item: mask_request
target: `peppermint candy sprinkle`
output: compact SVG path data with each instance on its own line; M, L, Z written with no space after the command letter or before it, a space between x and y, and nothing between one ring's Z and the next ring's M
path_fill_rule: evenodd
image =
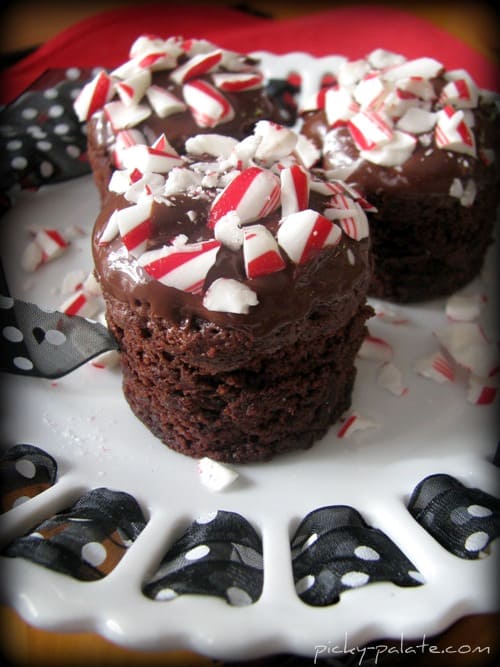
M221 246L220 242L214 239L198 243L167 246L146 252L140 256L138 262L150 276L165 285L184 291L197 294L201 292L208 272L215 262L218 250Z
M285 268L285 263L279 251L278 246L274 237L268 229L263 225L252 225L244 228L244 232L243 250L246 274L250 279L276 272Z
M342 233L340 228L322 215L311 209L306 210L291 214L282 219L277 235L278 242L293 262L297 264L302 264L309 260L313 254L326 247L338 244Z
M240 219L241 224L252 222L267 215L277 208L279 204L281 191L280 182L275 175L268 170L257 167L249 167L234 178L217 197L212 204L208 222L208 226L212 228L219 219L231 211L235 211Z
M194 80L183 85L183 94L184 100L189 107L197 124L201 127L207 127L212 128L224 122L230 121L234 116L234 109L226 98L215 88L208 83L202 80Z

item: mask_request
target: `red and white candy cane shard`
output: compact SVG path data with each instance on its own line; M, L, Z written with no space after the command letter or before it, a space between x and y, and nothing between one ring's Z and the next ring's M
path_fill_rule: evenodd
M180 85L190 80L201 76L215 69L220 63L223 55L222 50L218 49L209 53L202 53L194 56L185 63L177 68L170 74L170 78Z
M410 93L420 99L426 101L433 101L436 97L436 93L432 82L420 76L413 76L406 79L401 79L397 81L397 90Z
M229 73L216 73L211 76L212 80L215 86L221 90L229 92L238 92L260 88L263 86L263 75L256 72L234 72Z
M365 109L369 108L374 109L382 102L388 91L388 86L378 74L373 73L369 73L357 84L353 92L354 99L361 107Z
M164 132L158 136L156 140L152 143L151 148L161 151L168 154L172 156L178 156L178 153L168 140Z
M350 119L347 124L354 141L360 150L370 150L387 142L392 138L393 132L390 121L385 115L380 112L365 110L361 110Z
M58 257L64 253L70 245L58 230L45 228L40 230L35 234L34 241L40 248L42 252L42 263L45 263Z
M146 97L158 117L164 118L176 113L182 112L187 109L187 105L176 96L164 88L156 84L152 84L146 91Z
M413 77L420 77L426 79L431 79L439 75L444 68L441 62L429 57L422 57L415 59L406 61L401 64L386 69L383 74L385 80L395 82L401 79L407 79Z
M126 129L137 125L151 115L151 110L149 106L141 104L135 105L128 107L121 101L114 101L105 104L104 109L105 114L112 128L115 132L119 130Z
M277 235L277 242L295 264L301 264L307 261L317 252L328 246L334 246L338 244L342 233L340 229L324 216L311 209L305 210L293 213L282 219Z
M307 171L298 165L292 165L294 166L282 169L280 173L281 189L281 200L282 218L288 215L308 208L309 194L309 176Z
M465 109L475 108L478 103L478 90L473 81L469 78L464 77L453 80L447 83L443 88L439 100L441 104L449 104L457 108Z
M184 291L192 293L201 293L203 286L208 272L215 262L221 243L215 240L209 240L198 243L173 246L163 246L162 248L144 253L138 260L149 275L163 284Z
M453 322L434 333L442 346L459 365L480 376L487 377L493 373L498 367L498 348L495 344L487 340L480 326L475 322Z
M116 211L114 214L123 243L131 255L137 257L145 251L151 230L151 223L152 199L147 200Z
M151 73L147 70L143 70L135 73L125 80L116 83L116 89L121 100L127 107L137 103L141 100L151 83Z
M99 304L97 298L85 293L81 288L62 303L58 310L68 315L77 315L83 317L93 317L97 312L99 308Z
M113 150L113 160L116 167L120 169L123 168L123 164L121 156L123 150L131 146L143 144L147 143L145 138L141 131L132 128L125 130L119 130L116 135Z
M177 153L171 154L150 146L138 145L128 148L122 152L122 161L125 168L132 169L138 169L141 173L153 172L161 174L166 173L175 167L179 167L184 164L182 159Z
M448 105L437 113L437 122L435 126L435 137L436 145L442 149L468 154L474 157L476 156L476 148L474 135L471 129L466 122L463 110L455 110L452 106Z
M486 378L471 374L469 377L468 384L467 401L476 405L488 405L493 403L496 399L498 388L498 383L495 378Z
M98 241L98 245L105 245L113 240L119 233L118 222L118 218L117 216L118 210L115 210L111 215L106 224L105 228L104 228Z
M164 50L156 51L139 55L138 57L134 59L134 65L140 69L153 71L168 70L175 66L176 62L176 58L172 54L168 53Z
M190 109L196 123L201 127L214 127L222 123L230 121L234 116L234 109L226 98L214 87L210 84L202 80L197 79L190 81L183 86L183 96L186 103Z
M208 225L211 229L219 219L231 211L235 211L240 219L241 224L252 222L269 214L278 207L280 199L280 181L273 173L268 170L257 167L249 167L235 177L214 200L209 216Z
M393 348L387 341L379 337L368 334L363 341L357 356L362 359L373 361L390 362L393 357Z
M367 217L362 207L355 201L342 194L337 194L332 197L329 202L329 208L325 210L325 216L329 219L337 221L341 228L350 238L359 241L369 236L369 225Z
M161 50L164 46L164 40L159 35L153 34L142 34L134 40L129 50L128 58L134 58L146 52L157 51Z
M95 76L93 80L85 85L77 97L74 103L74 109L77 116L80 121L86 121L98 110L102 108L112 97L114 93L114 85L110 76L106 72L102 71Z
M450 382L454 381L455 376L453 366L449 359L440 351L438 351L427 357L419 359L414 363L414 369L419 375L433 380L439 383Z
M369 418L367 418L356 412L355 412L347 417L337 433L337 438L345 438L351 436L354 432L378 427L379 425L377 422Z
M286 265L281 255L275 239L271 232L264 225L252 225L244 228L243 252L246 274L249 279L255 278L259 276L281 271Z

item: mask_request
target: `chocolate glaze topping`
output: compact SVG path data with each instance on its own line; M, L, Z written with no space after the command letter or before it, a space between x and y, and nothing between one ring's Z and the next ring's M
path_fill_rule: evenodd
M189 293L164 285L147 274L134 257L130 255L119 237L107 244L100 244L100 237L113 211L129 205L122 195L112 195L106 202L96 222L93 237L93 250L96 272L103 290L136 308L145 306L152 315L164 318L177 325L194 317L199 317L225 327L234 328L261 335L288 324L309 317L322 309L340 307L347 300L354 311L364 298L370 274L369 238L357 242L343 232L339 244L319 250L306 264L296 265L284 256L287 265L283 270L249 280L245 274L242 250L233 251L223 245L219 250L216 263L206 276L205 286L209 285L218 277L233 278L249 286L258 295L258 302L246 315L208 310L204 307L202 295ZM213 232L206 224L211 203L216 195L216 189L206 189L202 197L172 196L168 198L169 204L155 202L152 213L152 230L147 249L156 249L179 234L186 234L189 243L213 238ZM329 198L312 192L309 207L321 213L327 206ZM270 215L258 222L273 231L277 229L281 213L279 208ZM187 211L195 211L196 217L193 223L187 215Z

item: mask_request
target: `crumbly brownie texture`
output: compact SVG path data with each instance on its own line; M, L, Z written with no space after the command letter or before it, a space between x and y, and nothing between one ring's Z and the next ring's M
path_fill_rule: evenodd
M112 171L123 166L121 153L124 148L132 144L151 144L162 133L166 134L173 149L184 153L186 140L196 134L212 132L215 127L218 133L241 139L251 133L256 122L262 118L289 125L295 121L295 111L292 106L267 93L267 84L256 60L244 55L222 49L206 40L141 36L131 46L128 60L110 73L100 72L85 87L75 103L75 109L80 121L87 121L88 156L96 184L102 197L107 194L107 187Z
M189 154L163 174L148 172L139 177L134 169L116 172L110 184L111 191L96 222L93 238L94 262L107 307L107 320L122 349L124 393L134 413L167 446L193 457L207 456L225 462L264 461L283 451L310 447L349 406L355 375L354 359L366 333L365 322L372 312L365 300L372 269L366 210L372 208L355 190L338 181L326 181L322 170L309 171L306 166L318 156L308 153L296 132L263 120L252 135L241 142L216 135L200 135L188 141Z
M397 54L377 49L364 59L346 62L339 70L337 84L324 91L302 109L302 132L322 150L322 165L331 175L357 185L377 210L370 219L374 266L370 295L398 302L415 302L449 295L469 283L479 272L492 237L498 207L498 116L492 94L478 90L468 73L462 70L446 71L442 64L431 58L408 60Z

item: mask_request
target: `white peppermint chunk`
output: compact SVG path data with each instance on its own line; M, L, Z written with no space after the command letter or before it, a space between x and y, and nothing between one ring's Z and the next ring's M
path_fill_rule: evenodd
M346 61L339 66L337 77L338 82L341 87L351 88L365 76L370 71L370 65L365 59L359 59L354 61Z
M213 460L207 457L203 457L198 462L197 467L201 482L205 486L210 490L216 492L221 491L234 482L239 477L238 473L227 466Z
M189 169L180 167L175 167L168 173L162 193L165 196L176 194L188 191L191 188L195 188L201 185L202 175L195 172Z
M297 135L294 131L283 126L270 121L258 121L254 130L254 134L262 139L257 148L255 155L258 159L273 161L290 154L295 148L297 141Z
M498 353L497 346L487 340L478 324L474 322L453 322L447 326L435 332L437 339L457 363L479 376L486 377L495 370L498 364Z
M243 245L244 233L241 224L241 220L235 211L229 211L226 215L220 218L216 223L214 229L214 237L225 246L234 251L236 251Z
M328 123L330 127L340 121L348 121L358 110L358 106L351 94L346 88L332 89L327 90L325 97L325 112Z
M447 299L445 307L445 313L451 320L458 321L471 321L475 320L479 317L481 310L481 297L478 293L470 294L461 294L457 293Z
M186 152L196 155L208 154L217 157L228 158L238 143L236 139L218 134L199 134L186 140Z
M311 140L304 135L298 135L297 143L294 150L294 154L302 165L307 169L309 169L318 162L321 156L321 152Z
M146 91L146 95L149 102L155 112L159 117L164 118L176 113L182 112L187 109L187 105L181 100L167 90L153 83Z
M421 134L430 131L434 126L436 122L436 114L434 113L418 107L410 107L396 123L397 128L403 131L414 134Z
M218 278L210 285L205 294L203 300L203 305L208 310L220 312L226 312L238 314L248 314L250 307L258 305L258 299L256 293L244 284L236 280L228 278Z
M365 159L376 164L383 166L392 167L400 165L407 161L413 152L416 145L417 141L413 136L405 132L398 130L394 130L391 140L384 144L369 150L360 151L360 155Z

